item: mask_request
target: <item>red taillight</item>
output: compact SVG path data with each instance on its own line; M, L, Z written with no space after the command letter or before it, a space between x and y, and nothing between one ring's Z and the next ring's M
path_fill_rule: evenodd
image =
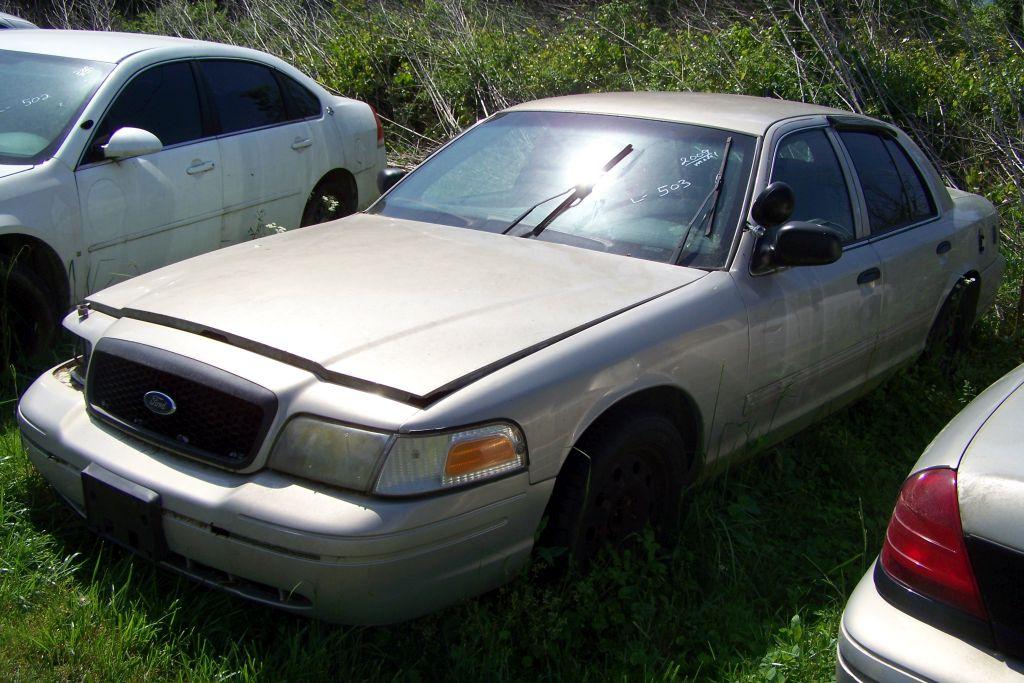
M370 106L376 125L376 138L378 146L384 146L384 131L381 119L374 108Z
M881 554L881 566L890 576L918 593L948 604L983 620L987 618L966 550L958 505L956 471L945 468L926 470L909 478L903 486L889 524Z

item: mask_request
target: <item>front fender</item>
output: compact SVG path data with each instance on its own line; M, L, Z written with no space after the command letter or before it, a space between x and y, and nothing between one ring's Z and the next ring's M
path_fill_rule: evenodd
M531 483L555 477L574 444L587 428L610 407L638 391L664 385L675 387L689 396L704 420L699 442L709 445L704 455L711 460L738 449L744 431L735 427L741 419L748 358L748 336L746 311L727 272L716 272L560 341L487 376L426 408L403 426L403 430L438 429L505 418L522 425L529 447Z

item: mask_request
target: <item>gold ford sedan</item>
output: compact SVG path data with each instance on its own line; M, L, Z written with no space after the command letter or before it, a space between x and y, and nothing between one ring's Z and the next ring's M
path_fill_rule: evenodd
M96 532L170 569L242 596L298 613L348 623L382 623L411 618L506 583L527 562L541 527L541 542L568 547L580 561L650 525L672 520L684 487L734 455L772 443L861 395L930 345L954 345L993 298L1003 271L994 207L982 198L947 188L917 146L896 127L848 112L787 101L695 93L610 93L554 98L511 107L468 129L407 175L392 169L379 176L384 195L365 212L326 224L245 243L168 266L91 295L64 324L81 342L81 354L40 377L19 403L21 433L33 464Z

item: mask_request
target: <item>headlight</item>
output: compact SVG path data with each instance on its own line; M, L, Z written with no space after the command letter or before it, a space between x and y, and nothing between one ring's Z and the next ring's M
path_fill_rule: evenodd
M526 464L526 442L517 426L501 423L447 433L424 436L399 436L393 441L375 487L374 492L385 495L404 495L419 494L457 486L497 476L523 468Z
M520 429L510 424L498 423L456 431L421 436L389 435L304 416L299 416L289 421L274 446L268 462L269 468L311 480L360 491L369 491L388 496L416 495L458 486L502 475L526 467L526 445Z
M388 434L360 429L311 417L301 416L289 421L275 444L268 462L269 468L308 479L360 491L369 491L379 461L390 438Z

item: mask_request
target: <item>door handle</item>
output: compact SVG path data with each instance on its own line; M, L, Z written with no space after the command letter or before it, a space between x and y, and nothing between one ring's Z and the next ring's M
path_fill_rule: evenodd
M937 245L936 250L936 254L940 255L944 254L950 251L952 246L949 241L944 240Z
M881 273L880 268L874 267L861 272L858 276L857 281L858 285L863 285L881 278Z
M212 161L196 161L186 169L186 173L190 175L198 175L213 170L216 164Z
M292 149L297 151L311 146L313 141L309 138L296 138L291 145L291 149Z

